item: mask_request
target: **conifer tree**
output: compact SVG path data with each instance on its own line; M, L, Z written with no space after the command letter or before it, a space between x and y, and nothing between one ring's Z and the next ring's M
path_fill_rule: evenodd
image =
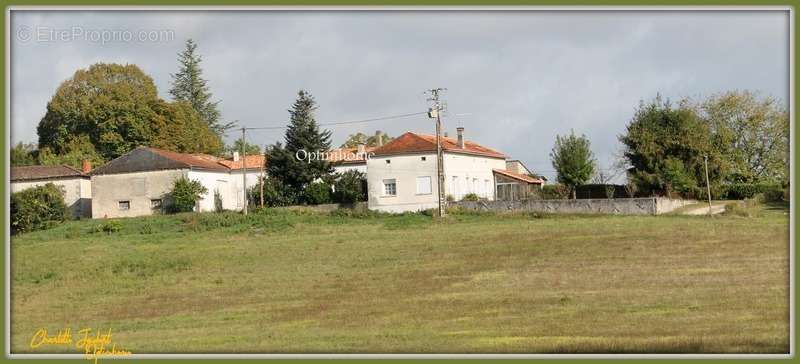
M172 87L169 91L175 101L183 101L188 102L201 118L217 135L221 135L233 126L233 123L224 123L221 119L221 115L218 107L219 101L212 101L212 94L209 89L207 82L202 76L202 70L199 65L203 58L197 53L197 45L192 39L186 40L186 49L177 55L180 66L178 73L172 75Z
M331 144L331 132L327 130L321 131L314 117L314 113L317 108L316 103L312 95L306 91L300 89L297 99L289 111L290 115L289 125L284 138L285 144L277 143L267 148L267 170L270 177L276 179L292 190L295 195L299 196L301 191L313 181L318 178L326 177L333 171L330 163L322 158L311 158L312 155L330 151Z

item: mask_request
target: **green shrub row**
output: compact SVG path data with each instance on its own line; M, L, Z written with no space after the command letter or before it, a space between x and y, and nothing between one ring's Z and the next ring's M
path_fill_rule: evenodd
M757 197L762 194L765 201L771 202L783 200L786 188L779 184L757 183L738 183L720 186L720 197L723 199L735 200L750 199ZM712 198L714 195L712 192Z

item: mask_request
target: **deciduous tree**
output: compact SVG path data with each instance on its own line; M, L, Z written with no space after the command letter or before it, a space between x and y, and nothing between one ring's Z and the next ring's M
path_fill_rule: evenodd
M553 166L557 173L557 181L569 187L571 191L572 198L576 198L576 187L585 183L592 177L595 171L596 161L590 147L590 141L584 136L576 136L573 131L568 136L557 136L555 144L550 155Z

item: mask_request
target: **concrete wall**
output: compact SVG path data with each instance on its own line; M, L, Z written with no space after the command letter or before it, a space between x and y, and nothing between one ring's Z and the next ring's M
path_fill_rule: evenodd
M32 181L16 182L11 182L11 191L12 193L24 190L30 188L44 185L48 183L52 183L61 188L64 194L64 201L68 208L70 215L74 218L88 218L92 216L91 188L91 180L87 178L70 178L68 179L59 179Z
M650 215L655 215L669 212L679 207L695 202L696 201L672 200L664 198L628 198L624 199L592 199L570 200L538 200L516 201L462 201L448 204L451 206L456 206L470 210L503 212L518 211L525 211L549 213L561 213L584 214L592 213L599 214Z
M169 193L175 180L188 174L188 169L169 170L127 173L92 176L92 218L101 218L130 217L150 215L161 210L159 209L154 210L151 206L151 201L155 199L162 199L162 206L166 206ZM119 201L130 201L130 209L122 210L119 205Z
M656 206L657 214L661 214L670 212L676 209L692 204L698 203L698 201L694 200L675 199L663 198L656 198Z

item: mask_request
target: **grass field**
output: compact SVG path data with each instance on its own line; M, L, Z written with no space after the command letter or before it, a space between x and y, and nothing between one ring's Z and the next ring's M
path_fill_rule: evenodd
M114 342L135 353L234 352L247 353L474 353L787 353L789 345L788 308L788 211L784 205L762 208L754 217L726 216L617 216L453 215L437 222L425 215L379 216L345 216L275 211L245 216L234 214L195 214L120 220L120 232L103 232L102 221L76 221L48 230L12 238L12 352L71 352L59 347L29 349L28 344L37 328L113 328Z

